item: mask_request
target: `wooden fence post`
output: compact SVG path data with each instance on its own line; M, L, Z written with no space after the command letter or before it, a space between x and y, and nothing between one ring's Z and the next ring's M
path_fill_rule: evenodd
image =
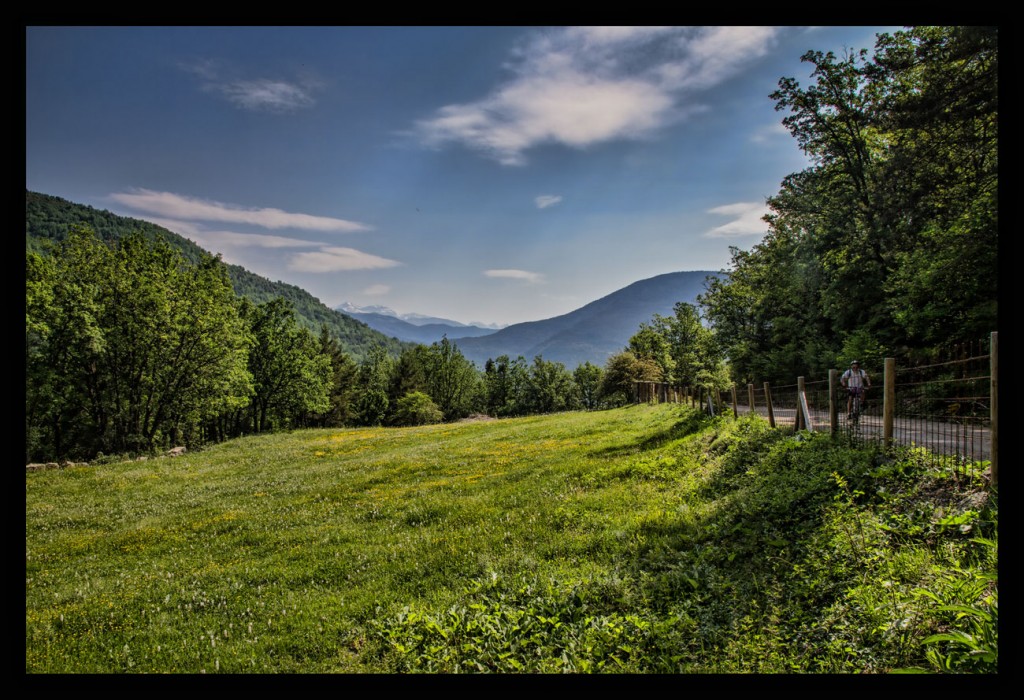
M734 418L738 418L738 410L737 389L734 383L731 388L732 400L733 406Z
M834 438L838 431L838 385L839 371L836 369L829 369L829 411L830 433Z
M749 412L752 413L755 411L755 404L754 387L753 383L748 383L747 387L748 389L748 404Z
M884 388L883 421L883 441L886 448L891 447L893 440L893 433L895 409L895 358L885 358L884 363Z
M764 387L769 424L771 428L775 428L776 424L772 402L769 382L764 382Z
M799 431L805 429L803 417L800 404L800 399L805 387L805 380L803 376L799 376L797 379L797 389L796 412L794 424L794 430Z
M992 332L990 338L990 443L991 486L998 486L998 381L998 332Z

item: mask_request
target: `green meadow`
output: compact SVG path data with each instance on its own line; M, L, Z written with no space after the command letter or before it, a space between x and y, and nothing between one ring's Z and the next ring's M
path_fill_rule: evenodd
M687 406L666 404L409 428L325 429L244 437L178 456L26 473L26 672L31 674L620 673L995 673L997 666L997 495L983 480L982 466L944 462L912 449L859 448L827 436L772 429L760 417L708 417Z

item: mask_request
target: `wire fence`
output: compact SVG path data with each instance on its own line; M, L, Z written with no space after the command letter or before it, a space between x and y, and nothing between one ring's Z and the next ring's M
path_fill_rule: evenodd
M997 477L997 333L989 338L970 348L958 348L950 358L898 367L893 359L887 360L885 368L867 369L872 382L867 392L857 422L848 418L847 394L839 384L839 370L833 370L828 378L775 386L753 384L723 392L700 387L675 387L653 383L637 387L636 400L664 401L683 400L717 414L731 413L735 415L757 412L776 426L802 430L827 431L861 443L896 444L919 448L931 459L951 461L963 473L990 470L993 484Z

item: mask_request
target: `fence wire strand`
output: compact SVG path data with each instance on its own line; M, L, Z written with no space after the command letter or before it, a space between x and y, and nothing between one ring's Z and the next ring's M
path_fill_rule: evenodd
M895 402L893 407L892 440L894 444L918 448L934 462L950 459L956 468L964 472L984 469L991 457L991 356L983 342L976 348L984 353L938 362L896 368L894 379ZM661 400L697 402L717 415L756 413L773 416L776 426L796 426L799 407L799 383L765 387L761 385L736 387L734 402L732 391L712 392L714 399L709 401L707 388L675 387L655 388L656 383L649 383L651 387L637 394L656 402ZM873 383L866 393L857 425L847 417L847 394L838 386L835 395L838 432L859 443L880 443L884 441L884 373L880 370L869 374ZM829 379L803 382L810 424L801 427L814 431L832 431Z

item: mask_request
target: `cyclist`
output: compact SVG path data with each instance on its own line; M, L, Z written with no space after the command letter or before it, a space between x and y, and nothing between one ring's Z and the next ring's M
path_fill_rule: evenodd
M860 395L862 403L866 388L870 387L871 383L866 371L860 369L860 364L858 360L851 361L850 368L843 373L840 380L843 387L847 389L848 393L847 418L852 418L852 400L855 395Z

